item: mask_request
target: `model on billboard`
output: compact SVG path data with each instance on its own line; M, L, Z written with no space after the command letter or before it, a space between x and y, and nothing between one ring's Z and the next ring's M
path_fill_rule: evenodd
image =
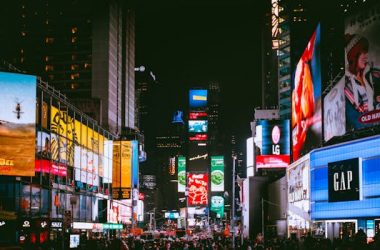
M320 30L318 26L308 43L296 67L294 78L294 88L292 94L292 131L293 153L293 161L297 160L300 156L305 154L317 145L321 138L321 95L320 91L321 85L319 55L319 36Z
M346 98L346 117L349 128L356 129L369 126L365 124L365 120L360 119L363 114L380 108L380 70L373 65L368 55L369 49L369 43L366 38L357 34L345 34L346 46L346 56L347 64L345 78L345 90L344 90Z

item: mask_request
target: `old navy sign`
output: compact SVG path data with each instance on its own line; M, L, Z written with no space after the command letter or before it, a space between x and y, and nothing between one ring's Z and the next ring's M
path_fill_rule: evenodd
M357 158L329 163L328 164L328 182L329 202L351 201L360 199L360 195L361 163L360 165L361 159Z

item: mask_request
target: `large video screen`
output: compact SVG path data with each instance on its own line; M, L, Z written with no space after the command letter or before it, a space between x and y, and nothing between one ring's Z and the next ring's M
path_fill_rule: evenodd
M222 156L211 156L211 190L212 192L217 191L224 191L224 177L225 179L224 172L224 157Z
M178 171L177 170L178 180L178 192L185 192L186 184L186 158L182 156L179 156L177 161L177 165Z
M188 192L189 190L188 199L188 205L192 206L197 205L207 205L208 203L208 174L204 173L194 174L196 173L189 173L188 176Z
M293 90L292 91L292 120L291 124L292 134L292 145L293 161L308 153L312 149L316 147L320 144L322 139L321 104L321 80L320 57L320 26L319 24L309 41L302 55L297 64L296 69L292 77Z
M0 72L0 125L0 175L19 176L35 176L35 156L36 130L35 126L36 122L36 101L37 81L36 76Z
M206 120L189 120L189 125L188 132L193 133L206 133L208 130L208 121Z
M344 90L346 103L346 130L349 131L370 127L380 124L380 32L380 15L378 11L374 11L380 9L380 4L377 4L373 9L362 10L358 13L347 18L345 22L345 58L346 62L345 75L345 86Z
M189 93L189 104L190 108L205 108L207 105L207 90L202 89L198 89L196 90L190 90Z
M188 147L188 154L187 165L188 171L207 171L209 164L209 160L207 147L201 146L197 146L199 145L195 142L189 142Z
M290 145L289 120L281 120L283 121L275 120L257 120L255 144L259 150L256 155L256 164L257 168L285 168L289 165L290 161Z

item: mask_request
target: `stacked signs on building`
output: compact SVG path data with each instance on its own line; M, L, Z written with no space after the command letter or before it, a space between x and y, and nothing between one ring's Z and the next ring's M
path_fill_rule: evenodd
M211 185L211 191L214 192L216 191L220 192L224 191L224 157L222 156L211 156L211 181L210 179Z
M35 162L36 120L36 102L37 80L35 76L7 73L0 73L0 86L1 90L0 99L1 106L0 111L0 175L21 176L35 176L35 171L34 166Z
M329 141L332 137L343 135L348 132L369 128L380 124L380 36L378 31L380 28L380 15L379 11L380 3L373 8L364 10L352 15L345 20L345 32L344 36L345 42L345 74L332 90L326 96L324 101L325 109L324 119L325 141Z
M303 155L307 154L312 149L320 145L322 138L322 132L321 119L322 115L321 108L321 88L320 43L320 26L319 24L309 41L301 57L298 62L292 81L293 85L292 96L292 119L291 123L292 135L292 145L293 161L295 161Z
M189 91L189 108L190 106L188 125L188 150L186 168L187 174L188 202L188 206L208 205L208 176L209 158L207 146L208 118L207 109L207 90L203 89L193 89ZM179 190L183 190L183 186L180 182L184 172L180 174L178 171L178 186ZM183 162L177 166L183 168Z
M180 156L181 157L178 157L177 162L178 166L177 164L178 171L177 169L178 179L178 192L185 192L186 184L186 158L182 156Z
M290 162L290 145L289 120L281 120L283 121L276 120L272 121L268 120L257 120L255 143L258 148L258 151L256 155L256 162L257 168L286 168Z

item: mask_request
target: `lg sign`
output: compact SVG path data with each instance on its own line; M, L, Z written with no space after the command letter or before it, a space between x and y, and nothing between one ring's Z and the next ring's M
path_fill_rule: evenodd
M275 125L272 130L272 141L274 145L272 145L272 153L276 155L280 155L280 145L278 145L281 136L280 132L280 128L276 125Z

